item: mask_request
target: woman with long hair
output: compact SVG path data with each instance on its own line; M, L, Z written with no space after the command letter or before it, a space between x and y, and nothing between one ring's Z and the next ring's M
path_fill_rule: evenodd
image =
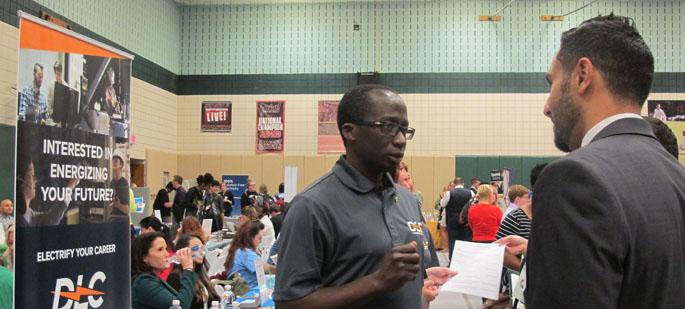
M183 277L179 288L175 289L158 277L159 273L168 267L168 259L169 255L166 249L166 242L162 234L156 232L144 234L134 239L131 248L131 297L133 309L144 309L151 308L168 309L172 304L173 300L179 300L182 308L190 308L194 295L195 287L198 277L194 270L190 247L177 250L176 254L183 270Z
M228 256L224 265L229 277L233 272L238 272L249 284L251 289L257 288L258 286L254 261L262 255L258 248L261 242L264 230L264 224L259 221L253 220L241 224L231 243ZM264 271L275 269L275 267L271 268L265 262Z
M200 236L202 240L206 243L209 238L204 231L200 222L196 217L185 217L181 223L181 227L177 230L176 241L184 234L194 234Z
M158 218L154 216L144 217L140 222L140 235L148 233L161 233L165 240L167 246L167 250L170 256L174 256L174 247L170 239L170 233L169 229L166 225L162 224ZM162 279L166 280L168 276L173 269L173 265L171 265L157 275Z
M207 272L209 266L204 256L193 258L193 269L198 278L195 288L194 295L190 309L199 309L206 308L213 301L219 301L220 297L216 292L208 277ZM200 236L193 234L183 234L176 243L176 249L188 248L192 248L196 246L203 246L204 244ZM184 271L180 266L175 266L168 278L167 281L170 285L176 289L180 289Z

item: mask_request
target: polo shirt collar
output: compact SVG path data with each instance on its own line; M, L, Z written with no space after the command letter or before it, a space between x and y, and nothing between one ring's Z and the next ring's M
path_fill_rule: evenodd
M346 159L346 155L341 155L332 170L338 179L346 186L361 193L367 193L379 187L376 183L370 180L353 167ZM384 173L383 178L384 189L390 189L394 191L394 183L389 173Z

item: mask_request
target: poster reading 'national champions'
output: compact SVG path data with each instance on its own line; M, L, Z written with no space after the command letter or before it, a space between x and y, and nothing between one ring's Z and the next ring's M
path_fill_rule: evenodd
M284 136L284 119L285 101L257 101L257 121L256 144L256 153L276 153L283 152Z
M131 203L129 189L129 156L131 56L102 44L29 15L20 13L20 49L18 63L16 143L16 173L15 304L15 308L128 308L130 304L130 243L129 213Z

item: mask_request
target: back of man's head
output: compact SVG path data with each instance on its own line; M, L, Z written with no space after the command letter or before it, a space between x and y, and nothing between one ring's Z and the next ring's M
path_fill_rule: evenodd
M508 194L509 200L510 202L514 202L518 197L527 196L530 191L530 190L523 186L518 184L510 187L509 190ZM523 205L519 205L517 206L521 206Z
M677 141L676 137L672 131L665 123L660 120L656 118L643 116L643 118L650 124L652 131L657 139L664 148L672 155L678 160L679 153Z
M530 176L530 182L532 188L533 186L533 189L535 185L538 177L544 168L545 167L546 167L548 163L542 163L535 166L534 166L530 173L529 178Z
M454 184L458 186L463 186L464 184L464 180L460 177L456 177L453 181Z
M339 131L345 145L346 141L342 131L342 126L346 123L352 123L362 121L365 114L368 113L373 103L370 96L370 93L375 90L385 90L397 94L394 90L389 87L383 85L369 84L356 86L350 89L345 93L338 106L337 115L337 124Z
M625 17L612 15L600 16L585 21L579 26L562 33L561 45L557 58L561 63L566 77L570 74L580 58L587 57L600 72L610 92L616 97L637 105L642 106L650 91L654 77L654 59L650 50L635 27L634 19Z

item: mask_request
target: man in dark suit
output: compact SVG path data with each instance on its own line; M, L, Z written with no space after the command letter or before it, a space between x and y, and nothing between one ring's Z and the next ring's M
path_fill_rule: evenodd
M533 218L527 258L527 286L524 294L527 308L685 308L685 168L660 146L648 125L639 115L643 104L649 94L654 76L654 60L648 47L635 28L632 19L611 15L592 18L562 35L561 46L546 77L552 88L543 112L552 120L556 147L570 154L547 165L538 179L532 204Z

